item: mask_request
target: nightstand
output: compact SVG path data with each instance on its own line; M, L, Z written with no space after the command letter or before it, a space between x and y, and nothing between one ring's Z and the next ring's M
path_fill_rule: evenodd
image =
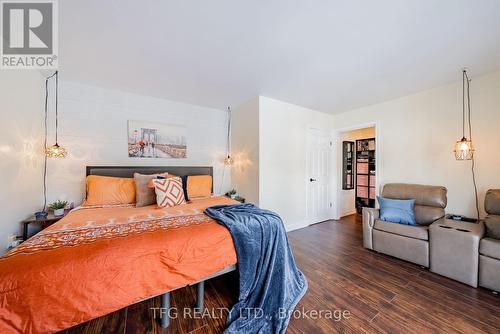
M23 226L23 239L21 240L26 241L28 238L28 226L31 224L38 224L40 225L42 230L55 223L64 217L69 211L65 211L64 215L60 216L54 216L53 212L48 214L47 218L41 220L37 220L34 215L27 219L22 222Z
M448 213L445 217L446 219L450 219L450 220L466 222L471 223L478 223L478 220L474 218L470 218L459 215L449 214Z
M238 196L234 198L232 198L232 199L241 203L245 203L246 202L245 198ZM227 197L229 197L228 195Z

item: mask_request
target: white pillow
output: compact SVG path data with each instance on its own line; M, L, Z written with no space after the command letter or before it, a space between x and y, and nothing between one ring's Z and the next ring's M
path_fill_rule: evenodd
M155 189L156 199L157 204L160 208L171 207L178 205L184 204L186 203L182 184L182 179L179 177L170 177L172 178L158 179L153 179L152 183Z

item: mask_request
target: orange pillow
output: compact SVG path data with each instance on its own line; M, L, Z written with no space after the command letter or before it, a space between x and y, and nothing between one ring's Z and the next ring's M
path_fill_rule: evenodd
M212 176L208 175L195 175L187 177L187 194L189 199L203 197L210 197L212 194Z
M135 203L135 183L133 178L125 178L90 175L87 178L87 197L82 206L106 205L129 204Z

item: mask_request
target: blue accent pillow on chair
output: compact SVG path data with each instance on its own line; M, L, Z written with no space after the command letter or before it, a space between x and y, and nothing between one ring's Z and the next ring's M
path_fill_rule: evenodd
M379 196L376 196L380 206L380 219L389 222L397 223L407 225L417 225L416 223L414 211L415 199L405 200L384 198Z

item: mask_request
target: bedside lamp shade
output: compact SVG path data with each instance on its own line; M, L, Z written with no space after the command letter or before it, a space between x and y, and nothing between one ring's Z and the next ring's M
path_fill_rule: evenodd
M47 148L45 153L48 158L62 158L66 157L67 153L66 149L60 146L57 143Z
M454 151L456 160L472 160L474 151L474 149L471 141L466 139L464 136L461 140L456 142Z
M232 157L228 155L224 160L224 164L228 166L232 165L234 162L233 158Z

